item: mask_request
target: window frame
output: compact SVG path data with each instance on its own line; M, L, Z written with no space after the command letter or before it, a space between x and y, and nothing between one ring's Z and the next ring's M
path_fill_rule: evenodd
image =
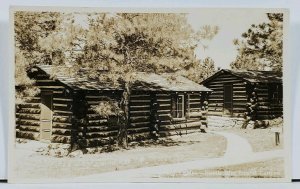
M185 104L185 95L183 94L176 94L175 97L175 109L171 110L173 111L174 118L184 118L186 117ZM181 106L181 110L178 108ZM180 115L179 111L180 113L181 111L181 116L178 115ZM180 98L181 96L181 100L180 100L179 96ZM181 101L180 103L179 100ZM181 105L179 104L181 103Z

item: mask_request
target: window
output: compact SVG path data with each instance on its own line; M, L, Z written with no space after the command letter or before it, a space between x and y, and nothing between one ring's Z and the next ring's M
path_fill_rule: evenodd
M184 102L184 95L176 95L173 99L173 111L172 109L173 118L181 118L185 117Z

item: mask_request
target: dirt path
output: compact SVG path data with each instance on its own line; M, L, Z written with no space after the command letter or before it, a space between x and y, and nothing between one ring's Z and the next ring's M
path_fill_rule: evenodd
M147 179L159 181L160 176L174 173L187 171L188 170L198 170L211 168L223 166L227 166L258 161L281 157L285 156L283 150L279 150L253 153L251 146L247 140L237 135L232 133L223 132L217 131L219 132L212 131L213 133L218 134L224 136L227 140L227 148L226 152L224 156L220 158L215 158L198 160L164 165L148 167L144 167L136 169L125 170L121 171L116 171L93 175L86 176L80 178L87 181L92 180L115 181L125 181L129 179L135 179L137 180L142 179L144 182L146 178Z
M227 140L227 147L226 152L224 156L224 158L240 158L238 159L252 155L253 151L251 146L247 139L244 138L235 134L226 132L222 132L212 131L212 133L218 134L224 136Z

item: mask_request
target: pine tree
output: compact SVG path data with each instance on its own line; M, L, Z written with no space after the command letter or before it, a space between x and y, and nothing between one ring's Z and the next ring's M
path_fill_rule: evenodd
M231 63L232 69L260 70L266 70L281 71L283 59L282 60L283 42L283 13L269 13L267 14L269 22L256 25L253 24L246 32L242 34L242 39L240 40L234 39L234 45L236 45L238 52L238 54L235 61Z

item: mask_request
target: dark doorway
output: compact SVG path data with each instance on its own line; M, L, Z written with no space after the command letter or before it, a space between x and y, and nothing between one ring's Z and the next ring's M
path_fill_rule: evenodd
M233 103L233 89L232 85L224 85L224 108L223 110L225 115L232 115Z
M40 127L40 139L43 140L51 140L52 128L52 103L53 95L52 91L42 91L41 94L41 108Z

